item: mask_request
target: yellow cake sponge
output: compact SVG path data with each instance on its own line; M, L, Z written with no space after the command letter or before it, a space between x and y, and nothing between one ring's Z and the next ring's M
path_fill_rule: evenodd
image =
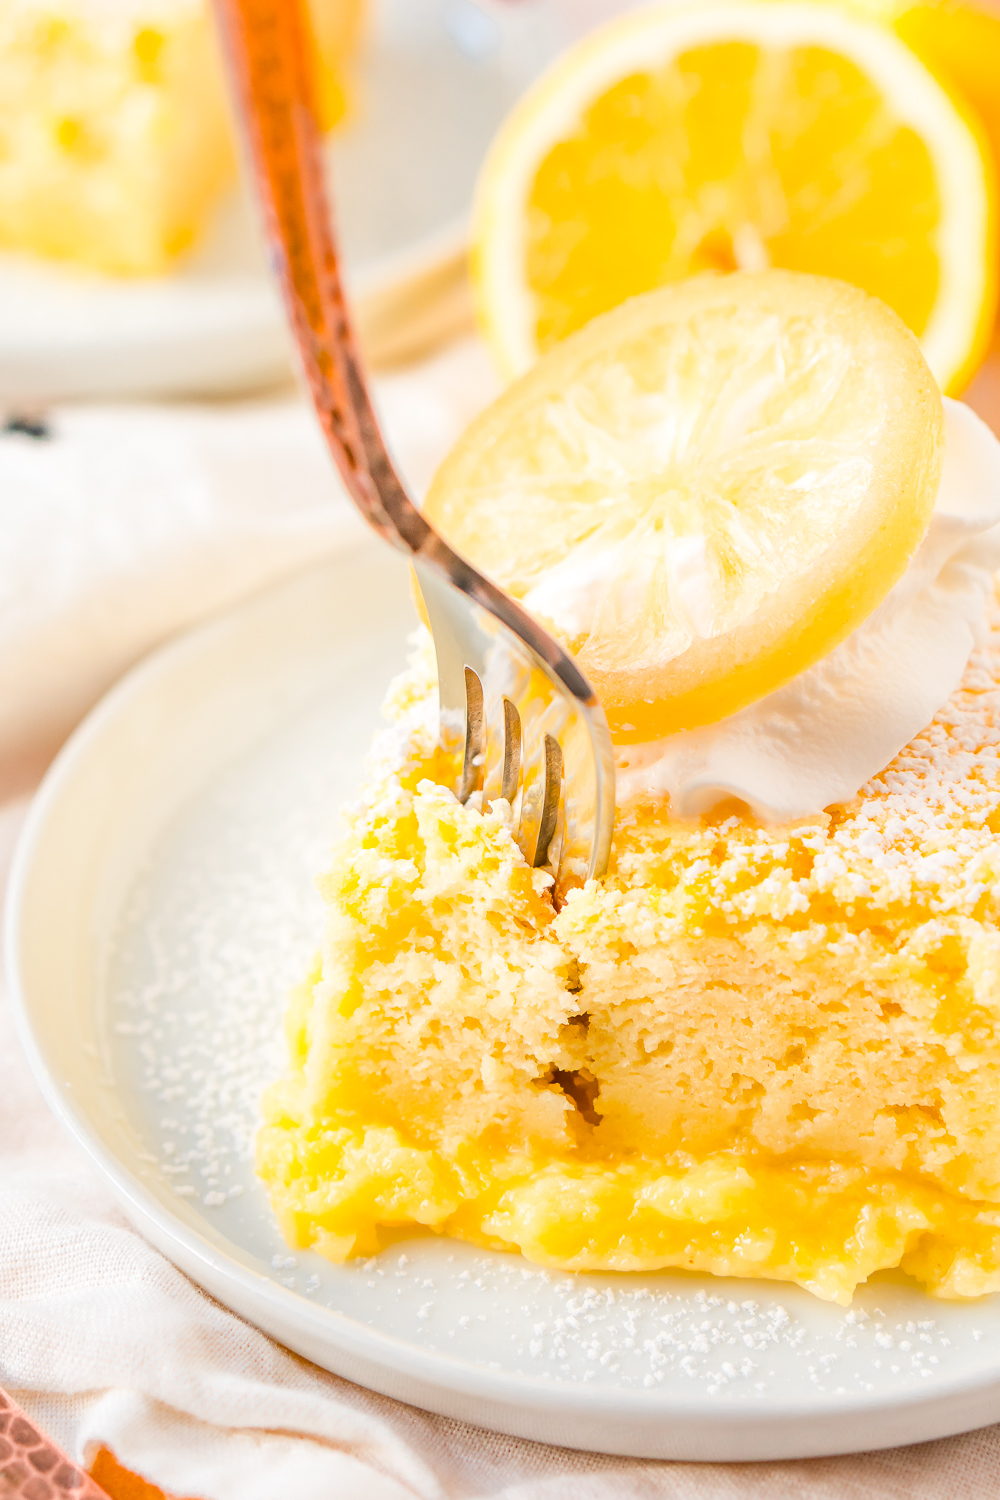
M671 817L666 803L628 802L619 811L611 871L553 908L547 876L526 867L508 830L506 803L482 815L444 788L455 769L434 742L434 687L426 655L390 698L394 726L378 741L371 783L321 886L329 916L319 962L290 1007L291 1068L267 1096L257 1162L288 1240L338 1258L372 1252L398 1233L444 1232L564 1269L645 1270L668 1266L796 1282L824 1298L847 1303L858 1284L880 1269L903 1268L938 1297L973 1297L1000 1286L1000 611L994 601L987 643L973 654L964 682L927 729L849 804L788 827L764 827L732 805L688 823Z

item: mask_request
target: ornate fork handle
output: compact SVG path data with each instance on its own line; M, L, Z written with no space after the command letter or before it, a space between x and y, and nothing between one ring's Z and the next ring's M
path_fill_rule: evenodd
M509 630L550 678L556 679L585 717L595 759L604 770L597 797L598 830L589 859L589 873L604 873L609 850L614 807L612 755L603 709L572 657L512 599L448 546L411 502L389 456L369 395L343 288L323 170L320 138L313 101L314 74L311 36L302 0L214 0L236 90L273 268L281 288L311 396L330 450L350 496L374 530L413 559L432 614L439 661L442 707L464 708L464 685L442 655L439 636L450 630L452 644L459 639L441 583L459 591Z

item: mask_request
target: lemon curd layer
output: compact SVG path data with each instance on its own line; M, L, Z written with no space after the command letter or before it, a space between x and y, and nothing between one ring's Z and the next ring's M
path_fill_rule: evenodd
M316 970L294 996L288 1020L291 1068L267 1094L257 1162L288 1240L341 1261L418 1228L522 1253L534 1262L568 1269L673 1267L791 1281L842 1304L873 1271L900 1266L938 1297L970 1297L1000 1288L1000 607L993 601L987 642L973 654L962 684L926 729L848 805L788 826L766 828L725 805L700 820L671 820L666 803L631 800L620 808L611 871L553 910L545 874L527 869L500 814L464 809L441 784L450 770L433 743L433 680L426 658L390 694L391 729L379 740L372 782L322 885L329 920Z

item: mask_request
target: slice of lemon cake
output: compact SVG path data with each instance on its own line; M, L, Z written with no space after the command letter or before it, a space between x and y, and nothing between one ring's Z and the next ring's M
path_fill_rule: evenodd
M258 1165L288 1241L342 1260L422 1227L570 1269L682 1268L793 1281L841 1303L875 1270L900 1266L938 1296L973 1296L1000 1287L1000 620L991 577L1000 559L1000 446L963 406L942 407L910 336L886 309L843 285L769 272L699 282L640 298L569 339L470 429L433 487L428 508L474 555L492 515L491 572L524 598L549 586L547 620L616 684L630 628L646 738L619 746L619 810L610 872L553 904L551 874L527 868L512 835L513 811L501 801L484 811L453 796L458 768L438 743L433 654L428 637L388 700L393 725L378 742L369 787L321 887L330 914L319 960L288 1013L291 1068L266 1096ZM680 727L650 691L657 639L675 647L685 630L716 709L730 684L730 711ZM792 627L781 668L773 606L817 559L799 506L826 520L838 568L815 573L808 619L826 638ZM755 620L771 666L764 693L747 702L736 646ZM822 607L852 566L870 596L843 631ZM877 542L844 552L846 490L858 532L875 504ZM574 556L582 582L571 607L564 585ZM565 507L562 551L554 543L557 507Z
M234 158L226 97L208 0L10 0L0 7L0 246L75 261L113 274L152 274L168 270L174 256L196 237L221 190L234 176ZM314 0L315 28L321 54L321 93L328 125L341 112L340 70L356 29L360 0Z

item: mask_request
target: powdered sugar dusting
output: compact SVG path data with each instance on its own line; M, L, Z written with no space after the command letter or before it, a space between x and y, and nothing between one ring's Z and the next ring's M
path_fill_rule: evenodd
M187 834L195 821L201 852L192 860L169 839L135 890L125 917L112 1022L121 1069L158 1123L160 1169L178 1195L197 1198L205 1207L218 1207L255 1185L247 1180L263 1085L284 1065L282 1022L286 994L303 976L316 942L322 912L311 881L324 862L337 823L328 769L321 764L298 770L302 800L289 808L280 789L255 780L252 767L234 768L229 782L218 786L189 814ZM269 872L266 845L279 855Z

